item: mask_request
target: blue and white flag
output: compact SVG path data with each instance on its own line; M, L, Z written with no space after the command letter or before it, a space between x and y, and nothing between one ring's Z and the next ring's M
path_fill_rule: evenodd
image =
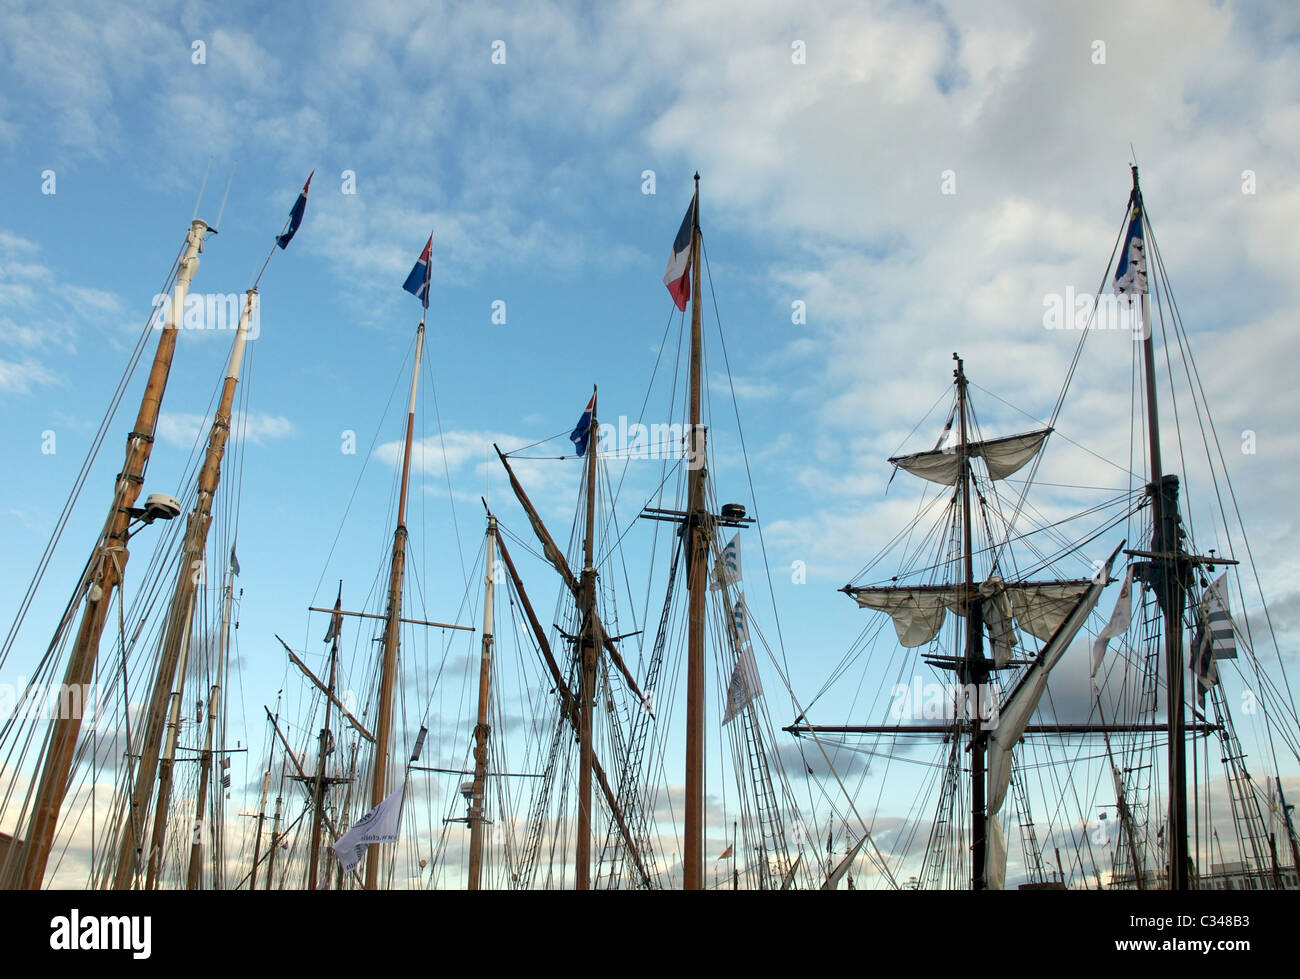
M723 725L727 724L745 708L763 693L754 655L751 647L746 647L741 653L732 675L728 688L727 703L722 721Z
M427 243L415 265L403 285L404 290L421 299L423 306L427 311L429 301L431 266L431 254L432 232Z
M596 396L594 392L577 424L569 437L574 444L577 456L585 456L590 437Z
M1142 227L1142 212L1140 203L1135 203L1114 278L1115 290L1116 294L1132 294L1141 295L1148 293L1147 276L1147 268Z
M286 231L276 238L276 243L281 249L285 249L296 233L303 219L310 182L314 173L314 169L309 176L291 210Z
M710 583L710 590L716 590L725 586L733 586L739 583L742 578L739 532L738 531L723 549L719 558L715 564L715 574Z

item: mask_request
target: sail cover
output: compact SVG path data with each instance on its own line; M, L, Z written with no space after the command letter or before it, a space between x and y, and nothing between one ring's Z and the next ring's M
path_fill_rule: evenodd
M1087 584L1083 593L1076 597L1072 608L1006 701L988 738L986 816L989 827L996 823L999 810L1005 798L1011 775L1011 751L1020 740L1046 689L1048 676L1087 620L1108 581L1115 554L1111 554L1101 574ZM1005 845L999 826L986 860L985 881L988 886L1001 886L1005 873Z
M995 575L979 586L984 599L983 613L993 644L995 657L1002 666L1010 657L1015 638L1009 626L1013 617L1020 629L1043 641L1049 640L1070 614L1079 598L1089 589L1090 581L1083 580L1017 583L1007 584ZM901 645L908 648L926 645L934 639L943 623L945 610L964 615L960 585L902 586L849 589L849 594L863 607L886 612L891 616Z
M969 443L969 456L984 458L991 479L1000 480L1013 474L1030 461L1038 453L1052 428L992 440ZM890 458L889 462L929 481L945 485L956 485L960 472L960 456L954 445L944 448Z

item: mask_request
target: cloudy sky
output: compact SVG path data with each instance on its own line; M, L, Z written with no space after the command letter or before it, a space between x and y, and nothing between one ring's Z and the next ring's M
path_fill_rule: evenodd
M778 614L796 694L811 697L863 627L865 615L837 592L916 509L917 487L890 479L887 455L929 447L944 411L910 432L950 390L953 351L964 356L986 433L1009 434L1050 415L1079 335L1043 325L1052 297L1097 291L1124 219L1133 157L1275 620L1284 635L1300 633L1300 575L1292 481L1300 453L1293 412L1300 177L1300 13L1289 3L766 3L750 3L502 4L318 3L309 15L239 3L6 4L0 14L0 452L10 463L0 506L6 521L0 612L10 622L194 210L220 231L208 239L193 289L204 295L240 294L253 278L308 172L315 172L303 229L267 270L247 392L239 532L243 680L249 739L286 676L272 633L320 648L306 605L328 603L338 577L360 602L389 544L391 479L418 303L399 288L432 229L434 268L412 534L428 617L454 618L483 526L477 496L489 492L508 523L527 529L486 453L567 432L598 383L602 418L640 417L671 310L662 269L699 171L702 224L727 363L709 307L707 364L718 498L758 506L774 588L753 613L768 637ZM1040 475L1044 482L1121 489L1129 486L1132 340L1100 331L1089 340ZM145 491L177 494L227 353L228 332L188 331L178 349ZM23 633L35 657L98 528L142 378L136 376ZM1182 416L1190 520L1219 548L1215 508L1194 416ZM525 466L543 513L563 532L571 521L579 474L573 463ZM657 467L630 476L627 520L659 480ZM734 386L755 493L751 501L728 386ZM795 714L783 691L768 706L780 724ZM1049 489L1043 512L1080 501ZM1177 444L1172 407L1164 407L1166 445ZM668 422L666 390L646 420ZM750 537L747 574L763 566Z

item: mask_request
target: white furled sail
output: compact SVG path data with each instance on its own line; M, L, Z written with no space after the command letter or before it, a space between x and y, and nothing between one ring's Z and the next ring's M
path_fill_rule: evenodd
M1016 640L1010 626L1013 619L1020 629L1043 641L1049 640L1070 614L1078 600L1091 587L1088 580L1033 582L1007 584L994 574L978 587L984 599L983 616L993 641L994 655L1000 668L1008 662ZM926 645L936 636L943 623L945 610L964 615L961 585L895 586L876 588L853 588L847 590L860 606L886 612L891 616L901 645L908 648Z
M990 477L995 480L1005 479L1027 464L1039 452L1052 428L985 441L971 442L968 447L970 458L984 458ZM955 445L944 448L889 458L889 462L915 475L932 482L951 486L956 485L961 471L961 457Z
M1046 689L1048 677L1086 621L1098 602L1109 576L1117 550L1108 560L1103 570L1074 601L1073 608L1052 635L1032 666L1028 669L1006 701L988 738L986 811L989 845L985 869L985 882L989 888L1001 888L1005 874L1005 843L996 817L1005 798L1011 775L1012 750L1020 740Z

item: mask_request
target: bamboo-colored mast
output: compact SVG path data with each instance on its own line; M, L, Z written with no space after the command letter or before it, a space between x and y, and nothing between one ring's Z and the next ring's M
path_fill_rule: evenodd
M90 577L85 606L64 677L64 689L86 690L93 679L99 643L114 594L120 585L129 556L128 542L131 511L139 495L176 346L178 328L208 225L197 219L192 222L178 270L172 301L161 333L135 424L128 437L124 467L117 479L105 530L90 560ZM41 887L66 789L82 721L80 714L54 719L25 838L24 859L12 886L27 890Z
M705 775L704 770L705 653L704 640L708 553L710 531L706 500L705 432L701 424L701 396L702 338L700 301L701 295L701 239L699 223L699 176L697 172L692 234L692 288L690 378L690 462L688 515L686 520L689 604L688 609L688 634L685 777L686 781L683 856L683 887L688 890L702 890L705 885L703 868Z
M386 796L388 757L391 734L393 699L400 634L406 538L405 513L408 490L415 411L425 329L425 320L423 315L418 326L405 440L399 504L393 545L379 692L379 720L377 725L371 792L371 807L378 806ZM371 891L377 887L379 866L387 845L375 844L368 848L366 859L365 888Z
M257 820L257 825L253 858L253 865L250 877L249 891L256 890L258 871L260 863L262 836L266 815L266 806L273 763L275 740L272 732L271 746L268 752L268 763L264 774L260 805ZM277 697L277 707L275 717L271 719L272 728L275 728L279 712L279 701Z
M232 564L228 567L224 593L222 624L218 651L217 674L208 699L208 720L200 762L199 786L196 801L194 824L197 830L205 826L204 816L209 782L211 775L215 730L220 707L220 701L230 624L234 568ZM215 849L218 827L212 825L210 833L196 832L192 842L188 872L187 889L192 890L198 889L201 885L203 840L205 836L213 840ZM216 888L215 874L212 887Z
M479 890L481 886L483 831L485 816L485 785L488 761L490 685L494 638L494 590L496 567L495 547L497 536L497 519L489 512L486 543L486 560L485 593L477 718L475 733L473 789L468 816L470 831L469 873L467 886L469 890Z
M594 763L593 727L595 703L595 687L600 641L597 631L599 627L596 612L596 573L594 563L594 522L596 503L597 419L596 392L593 388L592 409L586 455L586 511L584 542L584 562L580 586L582 625L579 642L580 668L579 742L580 750L576 859L576 889L587 890L591 884L592 782Z
M156 775L158 781L157 806L165 811L169 800L171 762L160 757L169 703L174 697L178 702L184 691L185 673L180 661L185 648L198 586L202 580L207 537L212 521L212 506L221 476L221 468L229 435L235 394L241 373L251 317L257 302L257 289L247 291L199 476L196 501L188 520L182 548L182 559L172 597L155 677L148 705L133 793L119 846L115 888L130 888L145 841L140 831ZM151 836L149 843L150 865L163 844L160 836ZM155 833L165 833L165 813L155 812ZM152 871L147 876L147 881L156 876Z

